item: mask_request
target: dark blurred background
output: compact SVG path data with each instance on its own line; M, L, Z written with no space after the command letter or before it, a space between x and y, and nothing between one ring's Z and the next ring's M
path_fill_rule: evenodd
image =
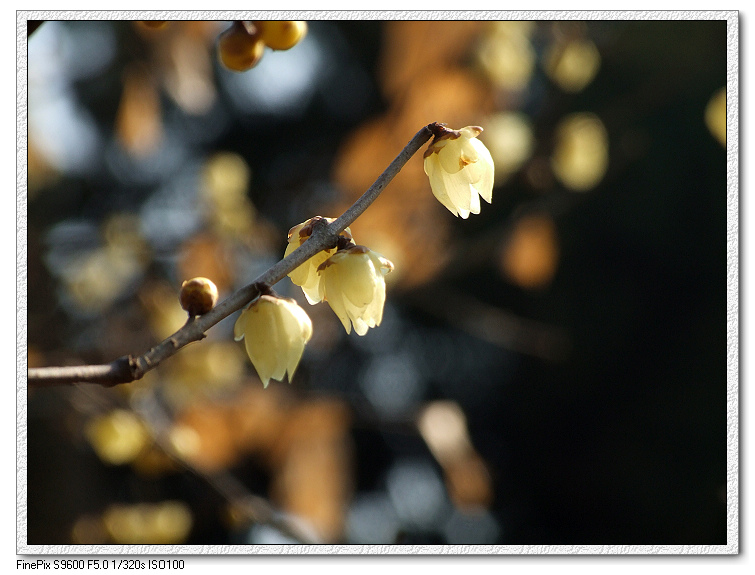
M288 228L314 215L337 216L370 185L419 128L430 122L480 126L497 168L493 202L465 221L454 217L433 198L419 153L352 228L356 240L393 260L383 324L363 337L347 335L327 305L310 306L287 278L275 290L300 302L312 319L315 331L292 384L273 381L264 391L240 344L232 340L233 315L138 382L107 389L92 385L28 390L28 540L29 545L85 543L231 544L292 542L291 536L248 509L247 501L268 502L317 541L358 544L726 544L726 290L723 279L726 229L726 21L454 22L428 21L310 21L306 38L289 51L267 51L256 68L241 74L224 69L216 54L217 37L230 22L175 22L153 29L136 22L46 21L28 37L28 366L108 362L124 354L141 354L185 322L177 297L183 279L208 276L226 297L283 256Z

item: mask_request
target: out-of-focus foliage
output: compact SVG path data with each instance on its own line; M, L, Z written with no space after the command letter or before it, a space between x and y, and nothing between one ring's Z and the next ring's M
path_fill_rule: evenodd
M546 214L531 214L517 220L506 243L502 246L500 265L506 277L514 283L526 288L536 288L548 284L555 274L558 262L558 245L557 230L552 217Z
M267 50L246 73L227 70L216 51L229 22L171 22L156 27L133 22L45 22L28 40L28 345L30 366L108 362L125 354L139 355L186 323L178 292L186 279L209 277L223 299L284 256L289 228L316 215L336 217L368 188L418 129L431 122L484 127L480 137L496 166L492 202L465 221L455 218L434 198L418 153L351 228L356 239L392 262L381 323L361 336L347 333L327 303L312 304L287 277L274 288L306 309L314 329L291 383L262 384L233 333L235 313L139 381L109 389L91 385L28 390L28 544L212 544L292 542L290 536L249 512L249 502L262 497L318 541L346 543L553 544L720 544L726 541L726 395L724 322L726 295L714 278L723 258L726 120L726 22L658 22L314 21L290 51Z

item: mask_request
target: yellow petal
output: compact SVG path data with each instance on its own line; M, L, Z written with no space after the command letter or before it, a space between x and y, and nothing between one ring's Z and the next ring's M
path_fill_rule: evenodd
M459 130L462 137L468 140L472 140L477 138L483 131L482 127L476 126L467 126Z
M283 330L287 338L287 346L286 369L288 376L288 380L290 383L303 354L305 345L311 337L312 333L312 326L311 321L304 311L297 305L283 300L281 306L286 309L280 313L283 323Z
M331 308L339 319L346 330L347 334L351 332L351 321L345 307L342 294L335 290L330 290L332 294L327 300Z
M244 309L241 313L234 325L234 337L235 341L239 341L244 338L245 333L247 330L246 326L248 318L248 309Z
M477 192L476 188L472 185L471 187L473 191L470 197L470 213L479 214L481 209L480 200L480 196Z
M351 255L344 263L348 267L342 270L341 274L344 282L342 288L344 296L347 300L356 306L362 308L367 305L373 300L377 282L377 272L373 263L366 254Z
M474 188L487 203L492 203L492 191L494 183L494 163L491 154L487 148L483 143L475 139L470 142L474 145L478 152L478 160L473 166L469 166L476 176L476 183L473 184Z
M458 141L462 138L451 141L436 154L439 158L441 168L446 172L450 174L454 174L461 170L464 164L461 161L462 150L461 143Z
M460 153L463 164L469 164L477 162L479 158L479 152L478 145L482 143L475 138L471 139L463 137L459 138L460 144Z
M471 210L472 193L477 193L471 186L469 179L469 171L461 171L455 174L450 174L442 170L440 173L445 190L450 200L462 218L467 218Z
M436 154L432 154L425 159L424 165L426 174L429 176L431 189L436 199L450 211L458 217L458 211L450 199L446 191L441 168Z

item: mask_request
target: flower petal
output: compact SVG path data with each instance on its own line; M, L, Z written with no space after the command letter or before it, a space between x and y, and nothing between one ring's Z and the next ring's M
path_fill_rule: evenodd
M468 217L471 208L472 194L477 192L470 186L469 174L469 170L462 170L455 174L448 174L447 172L441 171L442 180L449 198L452 203L458 211L460 216L464 218Z
M474 186L470 186L472 191L470 198L471 199L470 206L470 213L475 214L479 214L481 209L480 200L480 196Z
M483 143L478 140L472 140L471 142L477 149L479 154L479 158L475 165L475 169L477 172L478 179L473 185L482 198L488 203L492 203L492 191L494 183L494 163L490 153Z
M234 325L234 340L239 341L244 338L245 334L247 330L248 312L248 308L242 311L240 315L237 319Z
M351 332L351 322L350 317L346 309L342 294L337 292L327 299L327 300L331 308L339 319L346 330L347 334Z
M478 147L474 144L481 144L476 138L472 139L462 137L458 139L460 142L459 149L460 155L463 163L468 164L477 162L479 158L479 152Z
M281 310L280 314L283 331L287 339L285 369L290 383L303 354L304 348L311 337L312 333L312 326L311 321L304 311L298 305L289 303L282 299L285 311Z
M454 174L462 168L463 164L460 162L462 149L461 144L458 140L452 140L436 154L439 158L440 166L444 171L450 174Z
M443 171L439 164L436 153L425 159L425 171L430 180L431 189L436 199L452 213L458 217L458 211L449 197L446 191L443 176Z

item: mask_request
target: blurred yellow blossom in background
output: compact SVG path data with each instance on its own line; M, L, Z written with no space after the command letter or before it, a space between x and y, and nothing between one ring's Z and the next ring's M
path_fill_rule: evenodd
M483 37L477 52L478 61L482 69L497 88L509 91L519 91L524 89L528 84L535 68L536 54L530 40L530 36L534 29L534 23L521 21L490 22L487 35Z
M535 141L530 119L522 112L500 112L488 117L485 123L486 144L489 150L495 165L494 181L496 186L503 184L513 174L518 171L531 156L535 145Z
M178 501L166 501L160 503L150 504L144 503L133 505L112 505L105 511L103 518L105 526L114 543L121 544L153 544L162 545L179 544L185 541L192 526L192 517L191 512L185 503Z
M556 143L551 162L554 173L559 180L567 187L575 191L586 191L595 187L602 179L607 169L609 157L608 152L608 134L602 122L596 115L589 113L576 113L568 116L560 121L556 129Z
M583 38L577 38L554 43L550 45L544 57L544 68L548 76L564 91L573 93L581 90L591 82L599 70L600 64L600 53L592 40Z
M96 453L104 462L114 465L119 465L131 462L140 454L151 441L149 433L144 423L133 412L122 409L118 409L97 417L90 421L85 430L86 436Z
M716 91L710 100L705 110L705 122L708 128L715 138L725 147L727 136L727 125L726 88L725 87Z

